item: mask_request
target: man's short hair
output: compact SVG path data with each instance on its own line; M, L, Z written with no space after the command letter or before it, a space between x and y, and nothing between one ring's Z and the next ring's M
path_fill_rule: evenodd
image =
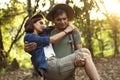
M54 14L57 9L59 9L64 10L67 14L68 20L71 21L73 20L74 16L74 10L72 9L73 8L66 4L58 4L54 6L47 15L46 18L47 20L52 21L54 20Z

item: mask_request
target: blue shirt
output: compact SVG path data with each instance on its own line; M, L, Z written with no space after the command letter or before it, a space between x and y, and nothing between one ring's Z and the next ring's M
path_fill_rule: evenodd
M32 55L31 59L32 63L37 71L39 68L46 69L47 69L47 65L44 52L44 48L43 50L44 46L50 45L49 44L50 37L48 36L48 32L52 30L54 28L45 28L42 33L38 34L40 35L30 33L26 33L25 38L24 36L24 41L27 41L28 43L32 42L36 42L37 44L37 46L35 50L31 51L31 55Z

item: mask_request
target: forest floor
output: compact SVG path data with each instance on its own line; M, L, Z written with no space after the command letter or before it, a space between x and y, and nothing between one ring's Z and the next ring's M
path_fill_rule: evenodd
M118 56L116 57L99 58L95 58L93 59L100 75L102 79L103 80L120 80L120 56ZM0 76L0 80L39 80L41 79L37 79L40 77L35 77L35 75L36 74L33 74L33 70L31 69L19 69L14 71L8 72L5 74L1 74ZM76 77L75 75L76 80L89 80L89 79L84 70L84 68L79 68L77 69L76 70ZM33 76L33 75L34 75L34 78Z

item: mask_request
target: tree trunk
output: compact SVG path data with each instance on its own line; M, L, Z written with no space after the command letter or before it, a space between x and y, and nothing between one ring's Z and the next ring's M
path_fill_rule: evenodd
M114 43L115 47L114 52L115 55L119 53L117 42L117 37L118 39L117 34L114 34L114 38L112 39L114 39Z
M31 0L27 0L28 8L28 14L29 18L32 17L32 11L31 4Z
M89 10L91 10L87 7L91 4L87 2L89 1L85 0L84 1L84 5L85 9L84 7L85 12L86 24L86 28L87 32L86 37L85 41L86 39L86 44L87 48L91 51L92 54L91 54L93 57L93 53L92 42L92 35L93 35L91 31L90 21L90 17Z
M119 49L117 48L119 48L118 43L118 37L120 37L116 34L119 34L118 27L114 25L117 25L117 23L113 23L115 24L111 25L113 33L114 46L115 47L114 52L114 56L119 53ZM116 22L117 22L117 21L116 20Z
M4 47L3 46L2 37L1 26L0 28L0 69L5 68L7 64L6 61L7 61L5 55L3 53Z
M88 33L87 31L86 43L88 44L86 44L88 49L91 51L92 55L93 58L93 54L92 41L92 35L93 35L91 31L93 30L91 30L90 21L90 13L89 15L88 11L86 11L86 26L88 30L87 29Z

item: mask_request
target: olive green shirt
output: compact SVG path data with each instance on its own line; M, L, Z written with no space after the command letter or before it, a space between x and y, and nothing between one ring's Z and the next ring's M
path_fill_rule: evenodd
M53 44L53 48L58 59L59 58L64 57L72 53L72 48L70 42L69 36L68 35L70 34L65 35L62 39L61 39L57 41ZM74 36L75 44L81 44L81 40L79 32L74 32L73 34ZM51 33L51 35L57 34L56 30L53 30Z

